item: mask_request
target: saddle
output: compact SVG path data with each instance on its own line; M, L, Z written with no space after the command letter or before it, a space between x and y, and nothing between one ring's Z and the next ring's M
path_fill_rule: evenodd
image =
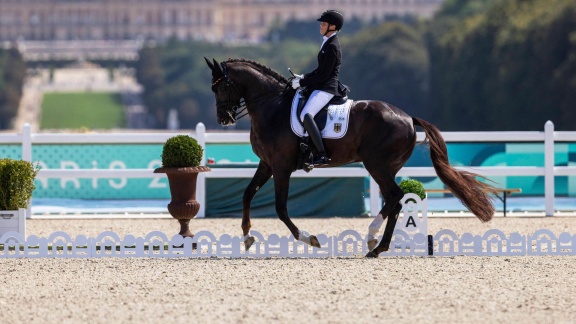
M343 96L335 96L315 115L314 120L317 125L320 132L323 132L330 118L331 122L334 118L334 111L330 112L328 108L331 106L336 106L345 107L349 100L346 95L348 91L346 86L345 91L340 91ZM313 168L312 163L305 163L313 159L313 153L312 148L315 146L311 145L309 137L298 134L295 130L295 134L299 135L299 143L300 153L298 159L297 165L295 170L301 169L309 173ZM296 107L293 106L292 110L295 114L291 117L297 121L303 129L302 122L299 117L311 94L304 90L299 92L301 96L294 99L297 100ZM337 127L339 132L343 128L345 133L346 127L342 127L342 123L339 123ZM335 127L332 123L330 127ZM347 120L347 112L345 114ZM345 120L341 116L340 119ZM294 123L293 125L293 131L294 129ZM343 109L347 111L348 109Z
M348 97L335 96L315 115L314 120L317 125L319 130L321 131L325 128L327 119L327 112L328 112L327 108L331 105L341 105L345 103L348 99ZM296 112L296 116L300 116L303 109L309 99L309 95L306 97L304 92L298 103ZM298 119L302 125L302 121L298 118Z

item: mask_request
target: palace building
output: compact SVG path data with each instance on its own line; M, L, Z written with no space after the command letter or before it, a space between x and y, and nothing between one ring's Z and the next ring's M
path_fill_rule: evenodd
M315 19L326 9L342 10L347 20L355 16L365 20L383 20L390 15L431 17L444 0L249 0L0 0L0 41L105 40L155 39L160 41L173 37L180 39L195 39L213 41L238 40L258 43L271 26L290 20L304 20Z

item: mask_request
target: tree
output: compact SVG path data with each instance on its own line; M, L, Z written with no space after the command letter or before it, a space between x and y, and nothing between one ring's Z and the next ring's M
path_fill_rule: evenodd
M153 48L144 48L141 52L137 70L144 69L138 72L138 79L144 87L144 100L147 107L152 107L153 116L157 121L157 127L162 128L167 127L165 117L170 109L176 109L179 113L181 128L194 128L198 122L204 123L208 129L221 129L216 120L216 115L214 97L210 87L211 73L205 62L204 57L221 61L231 57L239 57L256 60L288 75L287 68L291 67L294 71L303 71L303 66L315 58L318 44L287 41L277 45L267 44L259 47L251 46L227 46L220 44L213 44L198 42L183 42L171 41L164 45ZM247 118L238 122L235 129L249 129L250 125Z
M428 79L429 63L426 47L421 34L417 29L399 22L390 22L363 31L346 40L343 44L343 65L340 79L351 87L354 98L363 99L383 100L397 106L410 114L421 115L427 109L428 95Z
M163 96L161 92L165 84L164 79L164 73L160 57L162 50L156 47L144 47L139 53L139 59L136 68L136 76L138 83L144 87L143 98L149 113L160 127L165 128L166 118L166 112L163 108Z
M435 19L449 19L460 20L469 17L477 15L486 13L495 3L505 1L503 0L445 0L441 7L435 15Z
M576 3L570 0L447 0L431 21L419 21L404 17L397 21L366 27L369 24L349 19L340 35L343 49L343 62L340 79L352 88L351 98L384 100L414 115L426 118L444 130L528 130L541 129L546 120L552 120L558 129L573 129L576 108ZM283 26L277 26L270 33L270 42L256 46L243 46L194 42L180 43L173 40L156 48L144 48L141 53L138 76L145 89L144 97L146 104L155 115L160 128L165 128L164 117L169 109L179 109L182 127L191 128L201 120L210 129L220 129L216 123L214 97L209 87L210 73L202 57L215 58L220 61L233 57L241 57L258 61L286 75L288 66L296 73L308 72L316 66L316 56L321 37L317 32L318 21L301 22L292 21ZM241 121L236 128L243 129L249 128L249 122ZM353 34L355 28L362 30Z
M546 120L553 120L559 130L573 128L569 118L574 118L575 95L574 78L576 47L574 34L576 30L576 4L567 0L495 1L473 1L469 3L485 3L481 10L465 10L468 6L460 7L466 13L456 10L452 17L445 16L446 10L431 25L428 35L431 64L431 97L437 115L433 121L446 130L524 130L541 129ZM448 5L462 1L447 1ZM463 17L459 21L453 17Z
M11 126L11 121L17 116L21 95L22 97L22 88L26 72L26 68L22 57L16 48L11 48L7 50L0 49L0 129L9 129Z
M316 42L321 41L322 36L319 32L319 22L315 20L308 20L304 21L300 20L288 20L282 25L273 26L268 33L266 40L275 44L280 44L286 41L309 42ZM376 25L377 21L368 22L364 22L354 15L351 19L346 19L341 32L346 35L354 34L365 28ZM390 19L401 19L404 17L390 17Z

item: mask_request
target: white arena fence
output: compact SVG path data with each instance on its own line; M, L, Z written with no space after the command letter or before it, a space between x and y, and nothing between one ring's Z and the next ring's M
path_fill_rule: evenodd
M257 240L249 250L245 251L242 237L224 234L219 237L208 231L198 232L194 238L184 238L177 234L170 238L162 232L154 231L142 237L127 235L123 238L111 231L104 232L95 237L79 235L74 238L64 232L56 232L46 238L33 235L26 238L15 232L8 232L0 236L0 258L76 258L129 257L174 258L178 257L197 258L221 257L226 258L268 258L273 257L302 258L354 257L368 253L366 236L352 230L347 230L335 236L317 235L322 248L314 248L302 242L294 240L293 236L283 237L273 234L266 237L256 231L250 232ZM517 233L506 234L498 229L491 229L480 235L465 233L460 236L448 229L444 229L432 236L427 234L427 199L421 200L414 194L408 194L403 199L403 208L397 223L389 251L381 253L380 256L499 256L576 255L576 235L564 232L557 236L549 230L542 229L528 235Z
M74 238L64 232L56 232L46 238L32 235L25 239L17 233L9 232L0 237L0 258L90 258L113 257L144 257L167 258L183 257L194 258L225 257L231 258L248 257L260 258L279 257L307 258L352 257L368 253L365 237L356 231L348 230L336 236L317 235L322 248L314 248L291 237L283 237L273 234L265 237L256 231L251 232L257 241L249 251L245 251L242 238L224 234L218 237L208 231L198 232L194 238L183 238L178 234L170 238L162 232L154 231L143 237L128 235L122 238L112 231L106 231L95 237L79 235ZM451 230L445 229L430 237L431 247L426 235L418 234L411 238L404 232L398 229L394 233L391 249L380 256L517 256L565 255L576 256L576 235L564 232L557 236L548 229L542 229L528 235L517 233L506 234L497 229L491 229L480 235L465 233L459 236Z
M544 131L502 132L443 132L442 134L447 143L454 142L539 142L544 143L545 167L533 166L457 167L459 169L474 172L487 177L506 176L543 176L545 180L545 214L551 217L554 213L555 188L554 183L554 176L576 176L576 166L555 166L554 155L554 144L560 142L576 142L576 131L554 131L554 124L549 120L544 127ZM30 125L24 124L21 134L0 134L0 144L22 144L22 159L33 162L32 145L40 144L163 144L167 139L180 133L111 133L95 134L31 133ZM154 174L152 169L41 169L38 175L39 179L54 178L156 178L165 177L165 174ZM197 199L201 206L197 217L205 217L206 185L205 178L252 178L256 168L213 168L211 172L200 173L198 179ZM208 144L249 144L249 132L221 132L217 133L207 132L203 123L198 123L195 132L189 135L193 137L204 147ZM293 177L303 178L326 177L369 177L368 172L362 168L336 168L316 169L309 173L300 170L293 173ZM436 177L434 167L403 167L397 175L401 177ZM370 215L377 215L381 207L380 195L370 195ZM370 192L380 192L376 182L370 178ZM424 141L425 133L417 132L417 142ZM202 165L207 161L204 155Z

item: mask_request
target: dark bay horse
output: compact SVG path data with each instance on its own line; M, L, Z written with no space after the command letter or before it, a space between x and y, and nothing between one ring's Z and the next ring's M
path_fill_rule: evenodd
M412 154L416 141L416 125L424 130L430 149L430 155L436 172L442 181L463 204L483 222L491 220L495 210L489 195L495 192L493 187L476 179L476 174L455 169L449 163L446 145L439 130L433 125L421 119L407 115L404 111L384 102L365 100L351 103L350 122L346 135L339 139L324 139L325 147L331 158L330 168L360 161L379 186L385 204L370 226L368 235L369 257L376 257L389 248L397 218L402 206L399 202L404 194L395 181L395 176ZM212 89L215 94L218 124L233 125L245 107L251 119L250 141L254 152L260 159L255 175L244 192L242 203L242 227L246 249L250 248L255 239L250 234L250 205L257 191L273 176L275 195L275 206L278 217L286 224L294 238L316 247L321 247L316 237L298 229L288 216L287 205L290 178L297 165L299 150L298 138L293 132L290 125L291 104L295 91L288 86L288 80L277 72L257 62L243 59L231 59L222 63L205 59L212 72ZM378 232L387 217L388 219L382 239L376 247Z

